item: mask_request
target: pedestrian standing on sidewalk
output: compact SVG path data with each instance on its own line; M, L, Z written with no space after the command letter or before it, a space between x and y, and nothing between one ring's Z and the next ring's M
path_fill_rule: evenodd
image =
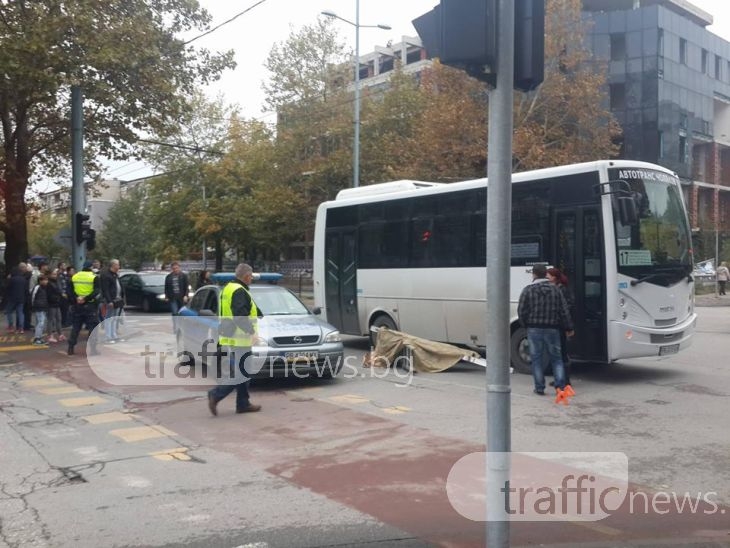
M68 296L70 280L67 273L67 265L63 262L59 262L57 270L58 274L57 281L61 296L60 306L61 322L62 327L66 327L69 325L68 318L68 309L69 305Z
M47 320L49 305L47 289L48 283L48 279L46 275L41 274L38 278L38 283L33 289L31 295L31 307L35 317L35 332L33 342L34 345L42 345L46 344L43 338Z
M716 271L716 274L719 287L719 296L726 296L726 285L730 277L730 272L725 261L723 261Z
M560 396L565 387L564 365L561 357L560 329L567 331L567 336L573 336L573 326L567 303L559 289L547 280L547 267L540 263L532 268L533 282L524 288L519 298L518 315L520 322L527 330L534 384L534 393L544 395L545 386L543 354L546 350L553 369L556 390Z
M226 384L220 384L208 392L208 405L211 413L217 416L217 404L236 389L236 413L259 412L262 406L250 404L248 386L251 371L246 371L246 360L251 354L251 348L257 332L258 309L249 292L249 286L253 278L252 268L248 264L240 263L235 270L236 279L228 283L221 292L219 315L221 326L219 332L219 344L228 354L230 373L230 378Z
M104 325L106 338L106 342L113 344L117 342L118 338L118 330L119 318L123 308L124 302L123 289L119 281L118 274L120 267L120 263L118 259L114 259L109 262L109 266L100 273L100 281L102 296L102 301L105 307Z
M47 287L48 301L49 306L48 315L48 334L49 332L48 343L63 342L65 338L62 332L61 311L61 292L58 281L58 270L56 269L50 273Z
M187 275L181 271L180 264L176 261L171 264L171 272L165 277L165 296L170 305L173 321L173 332L176 333L177 323L177 315L180 309L187 303L188 299L189 284Z
M10 278L6 287L6 305L5 310L7 322L7 330L9 334L14 331L18 334L24 333L25 317L25 308L26 302L29 298L26 292L27 281L25 275L23 263L21 265L12 269ZM15 314L15 323L13 320Z

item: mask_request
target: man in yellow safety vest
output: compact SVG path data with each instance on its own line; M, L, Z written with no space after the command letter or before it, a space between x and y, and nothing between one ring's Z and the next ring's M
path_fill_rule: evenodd
M225 384L220 384L208 392L209 411L217 416L217 404L235 389L237 393L236 402L236 413L259 412L262 406L250 403L247 383L250 379L249 373L245 369L247 359L251 354L251 349L257 329L258 310L249 292L249 286L253 278L253 270L248 264L240 263L235 270L236 279L228 283L221 292L219 312L220 323L219 344L228 353L231 375Z
M98 324L98 305L101 297L100 282L97 274L93 273L91 261L86 261L83 265L83 269L75 274L71 279L70 301L74 307L72 330L68 342L68 355L73 355L81 328L85 325L89 333L88 343L90 347L87 354L96 354L95 337L92 337L92 331Z

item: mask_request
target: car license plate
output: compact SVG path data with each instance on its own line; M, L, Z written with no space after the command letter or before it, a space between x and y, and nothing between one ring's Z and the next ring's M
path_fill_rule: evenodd
M305 362L316 361L318 357L318 351L299 351L297 352L286 352L285 357L288 362Z
M673 344L675 345L662 346L660 347L659 354L661 356L665 355L669 355L678 353L680 344Z

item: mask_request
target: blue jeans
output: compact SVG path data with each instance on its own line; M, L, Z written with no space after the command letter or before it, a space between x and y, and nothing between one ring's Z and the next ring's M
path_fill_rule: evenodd
M527 334L530 352L535 390L540 391L545 391L545 382L544 373L546 364L543 363L543 356L545 352L548 355L549 363L552 367L555 381L555 386L561 389L565 387L565 378L564 365L561 353L561 342L559 329L555 328L527 328Z
M12 329L13 325L13 314L16 313L16 318L15 325L17 330L21 330L24 329L25 322L24 311L24 302L8 302L6 309L6 316L8 324L8 329Z
M104 325L105 329L106 340L114 340L118 338L118 327L119 319L122 309L120 308L116 308L111 304L107 304L106 309L105 321Z
M172 316L173 328L173 332L176 333L177 331L177 316L180 310L184 305L182 298L178 299L174 298L169 301Z
M35 339L42 339L45 329L46 322L47 318L47 311L35 311L35 319L36 323L35 328Z

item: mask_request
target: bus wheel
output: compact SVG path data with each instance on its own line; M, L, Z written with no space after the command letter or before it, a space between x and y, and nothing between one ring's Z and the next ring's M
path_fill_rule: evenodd
M510 343L510 354L512 367L518 372L524 374L532 374L532 369L526 329L522 327L519 327L512 332Z
M372 322L371 327L384 327L391 330L396 330L396 326L394 321L386 314L381 314L376 316ZM377 335L374 331L369 331L370 342L373 347L375 347L377 342Z

